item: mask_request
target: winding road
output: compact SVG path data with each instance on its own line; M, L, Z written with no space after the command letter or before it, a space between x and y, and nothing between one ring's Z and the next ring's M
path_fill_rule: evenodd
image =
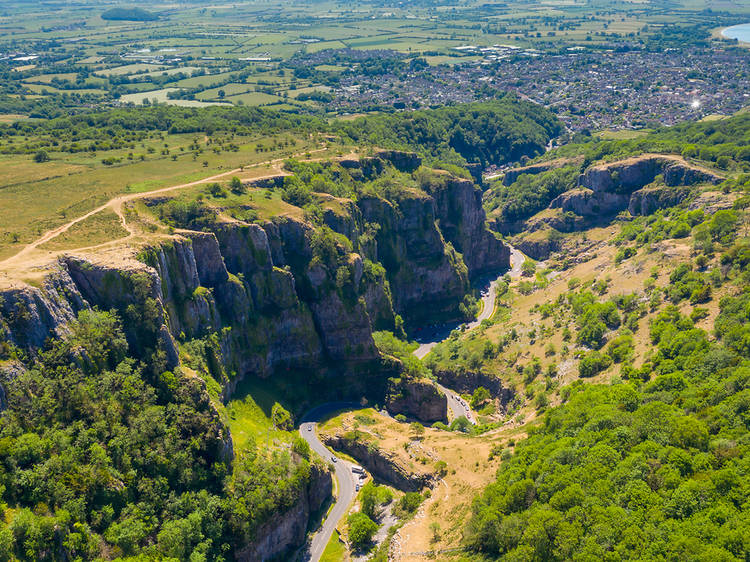
M347 512L356 495L356 483L351 469L352 465L347 461L338 457L328 449L319 439L317 433L317 423L325 416L342 409L361 408L359 403L341 402L339 403L330 403L319 406L309 412L303 417L299 430L300 434L313 450L325 460L332 461L335 468L335 476L338 483L338 491L335 503L320 527L311 538L302 554L301 560L305 562L315 562L319 561L340 520Z
M452 330L463 327L466 331L471 330L479 326L483 320L491 318L494 314L498 284L507 273L513 280L521 277L521 268L526 258L520 251L509 245L511 251L510 260L510 270L491 280L484 279L485 284L481 292L482 310L475 320L464 324L452 323L433 328L420 335L417 339L419 346L413 354L422 360L436 345L446 339L450 334ZM437 383L436 386L447 396L447 404L452 414L453 420L463 415L473 424L477 423L475 417L468 404L455 392Z
M338 484L338 492L334 505L325 518L320 528L315 532L303 551L301 558L304 562L318 562L342 517L346 514L356 495L356 481L351 470L352 464L334 454L320 440L317 434L317 424L324 417L339 410L359 408L360 404L352 402L337 402L320 405L309 412L302 419L299 430L300 434L313 450L324 459L332 461L335 468L335 474ZM483 320L491 318L494 313L497 290L497 285L507 273L513 279L520 278L522 265L526 258L520 251L511 246L510 270L491 280L485 280L486 284L481 292L482 310L476 319L466 324L465 329L470 330L480 325ZM436 328L420 337L427 339L421 341L414 354L421 359L426 356L435 345L447 337L452 330L461 326L453 324ZM448 407L451 411L454 419L464 415L472 424L476 424L476 419L468 404L455 392L437 383L437 387L446 395Z

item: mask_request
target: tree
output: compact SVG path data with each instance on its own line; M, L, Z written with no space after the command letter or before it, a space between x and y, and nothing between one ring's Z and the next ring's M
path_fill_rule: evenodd
M230 189L233 193L237 194L241 194L243 192L244 188L242 181L236 176L233 176L230 181Z
M490 394L488 390L484 387L479 386L474 392L471 399L471 407L475 409L483 404L486 400L490 399Z
M410 425L410 429L413 439L420 439L424 436L425 432L425 428L421 423L417 422L412 422Z
M293 429L293 420L291 415L280 403L276 402L272 407L272 422L276 428L286 431L289 431Z
M372 538L377 531L378 525L372 519L362 512L357 512L350 515L347 520L348 526L348 534L350 542L354 548L359 549L367 545L371 542Z
M536 271L536 265L534 261L528 259L523 262L521 269L523 276L528 277L533 276Z
M375 519L377 514L376 510L378 502L378 495L376 486L371 482L369 482L363 486L360 492L360 499L361 511L366 515L372 519Z
M612 363L611 358L607 355L602 354L597 351L591 351L582 358L579 364L579 373L580 377L592 377L608 368Z
M50 158L47 152L43 150L39 150L34 156L34 161L37 163L42 163L46 162L50 160Z
M470 430L471 426L471 422L463 415L462 415L454 419L450 425L450 431L456 431L466 433Z

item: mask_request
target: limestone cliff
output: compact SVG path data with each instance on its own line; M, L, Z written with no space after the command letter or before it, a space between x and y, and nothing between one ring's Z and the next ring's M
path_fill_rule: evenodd
M321 509L327 499L331 497L332 491L332 479L329 471L313 463L311 467L310 481L305 489L299 491L298 499L289 509L277 514L267 523L259 528L255 534L257 538L250 544L237 552L235 556L236 560L243 562L255 562L278 559L290 555L292 550L303 544L306 536L307 528L311 515Z
M665 154L643 154L639 156L611 162L592 165L578 177L578 186L559 195L551 201L548 208L527 219L513 223L496 223L492 227L502 231L519 233L512 240L514 245L535 259L545 259L557 248L561 232L569 232L580 229L627 210L632 216L650 214L658 210L676 205L696 194L701 184L717 184L724 178L710 170L690 163L680 156ZM505 177L516 178L522 173L536 172L537 168L529 172L520 167L515 173Z
M447 399L430 380L419 379L395 378L390 381L385 401L387 410L395 414L399 413L416 418L428 423L439 421L447 421Z
M341 451L353 457L377 479L387 483L403 491L420 491L423 487L434 485L435 479L433 474L423 471L410 469L392 451L380 449L376 444L359 435L345 434L323 436L323 440L326 445L337 451Z
M436 214L442 235L461 255L471 277L485 271L498 271L509 268L510 252L508 246L499 241L487 227L485 214L482 205L482 192L471 180L449 177L442 181L438 181L425 185L424 189L435 200Z
M678 156L663 154L643 154L639 156L613 162L591 166L582 175L579 181L580 185L595 192L602 192L628 194L653 182L658 174L663 176L664 182L667 186L690 185L698 183L718 183L722 178L710 170L693 165Z

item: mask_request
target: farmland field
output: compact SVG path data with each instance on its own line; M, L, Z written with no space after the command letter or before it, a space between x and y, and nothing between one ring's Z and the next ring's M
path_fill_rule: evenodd
M144 97L167 103L166 94L174 88L190 89L182 101L172 100L168 103L196 107L201 101L216 100L219 88L224 90L227 103L255 105L274 102L273 95L297 97L293 92L302 88L334 85L350 64L324 60L310 67L318 73L302 84L300 78L308 76L292 63L296 58L334 49L383 50L402 53L406 58L424 55L430 65L459 65L480 62L475 53L455 51L465 45L489 46L499 44L546 50L603 45L615 38L658 37L661 29L680 20L676 12L645 3L619 4L605 1L595 15L584 17L581 5L564 0L488 4L472 0L457 7L431 8L407 5L386 9L375 3L364 3L355 10L335 2L304 4L289 1L272 5L254 1L206 6L200 3L172 7L154 6L159 18L149 22L103 21L98 3L83 1L50 14L28 3L10 2L3 23L14 32L0 41L15 52L27 45L35 53L18 57L17 74L5 86L8 93L40 96L50 102L66 94L77 96L80 104L141 103ZM266 82L278 84L277 92L240 90L233 84ZM686 10L696 10L691 21L700 24L699 6L707 5L701 0L678 1ZM54 28L57 44L48 44L49 34ZM750 9L733 5L732 10L747 14ZM321 109L319 100L305 106ZM25 114L18 110L6 113Z

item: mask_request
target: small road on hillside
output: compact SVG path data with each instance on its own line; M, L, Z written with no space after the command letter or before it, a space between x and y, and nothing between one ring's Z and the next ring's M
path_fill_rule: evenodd
M498 284L507 273L513 280L521 277L521 268L526 258L520 251L509 245L511 251L510 260L511 269L491 280L485 280L481 294L482 310L475 320L464 324L453 323L426 329L418 336L417 341L420 345L414 352L415 356L422 359L439 343L446 339L450 334L452 330L463 327L467 331L474 329L480 325L483 320L491 318L494 313ZM438 388L447 396L447 404L453 415L453 420L464 415L472 424L476 424L476 418L467 403L455 392L437 383Z
M361 404L350 402L330 403L319 406L307 413L302 419L299 430L300 434L315 452L325 460L334 463L338 493L332 508L325 518L321 526L314 534L302 553L301 560L305 562L318 562L324 551L339 522L348 510L356 495L356 484L351 469L352 464L338 457L328 449L320 440L317 434L317 425L320 420L338 410L360 408Z

